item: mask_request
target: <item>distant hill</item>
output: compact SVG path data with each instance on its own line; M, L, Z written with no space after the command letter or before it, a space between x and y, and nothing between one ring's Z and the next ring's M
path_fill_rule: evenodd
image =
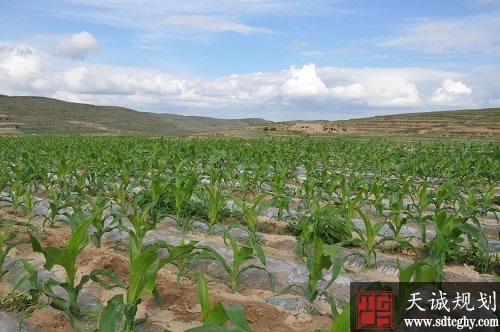
M102 106L67 102L59 100L41 97L13 97L0 95L0 135L5 134L30 135L34 134L41 135L129 135L152 136L185 136L207 132L214 132L232 128L245 127L252 125L270 123L262 119L219 119L206 117L186 116L171 114L161 114L141 112L122 107Z
M319 120L315 121L296 121L280 122L269 124L261 124L243 128L236 128L226 131L227 136L247 136L264 135L280 136L289 135L338 136L369 138L382 136L406 138L429 139L443 138L500 140L500 108L489 108L486 109L428 112L380 116L348 120L332 121ZM306 128L303 132L293 131L292 128ZM323 128L325 133L318 134Z

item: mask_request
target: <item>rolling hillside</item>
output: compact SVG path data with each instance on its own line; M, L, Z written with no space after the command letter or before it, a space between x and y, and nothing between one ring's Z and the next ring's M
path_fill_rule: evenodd
M316 121L272 122L257 118L228 120L205 117L140 112L123 107L101 106L73 103L42 97L12 97L0 95L0 135L121 135L144 136L209 136L216 135L254 137L265 135L300 135L307 134L320 136L331 135L338 135L369 138L381 136L424 139L447 138L500 140L500 108L431 112L393 115L336 121ZM300 133L290 130L295 123L306 126L312 123L331 128L341 128L334 133L319 134L313 133Z
M254 124L268 123L262 119L248 119L230 120L191 116L184 116L172 114L161 114L138 112L127 108L107 106L97 106L85 104L72 103L54 99L39 97L12 97L0 95L0 134L36 135L130 135L153 136L183 136L206 132L211 132L238 127L244 127Z

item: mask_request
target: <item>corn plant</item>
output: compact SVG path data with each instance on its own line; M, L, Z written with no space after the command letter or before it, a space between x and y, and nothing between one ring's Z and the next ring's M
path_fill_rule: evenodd
M382 202L384 195L383 191L384 187L382 179L380 177L376 177L373 182L368 185L368 192L369 192L373 195L373 199L371 201L376 210L376 214L377 216L381 216L384 208L384 204Z
M352 230L354 232L359 236L349 242L354 245L363 247L365 253L364 257L365 263L365 267L369 268L373 266L371 259L373 255L376 265L376 253L375 249L378 247L381 242L381 240L377 240L378 233L382 227L387 223L383 222L379 222L372 224L367 214L360 209L357 209L358 214L359 214L364 222L365 230L360 229L353 224L351 224ZM386 237L382 240L384 241L391 239Z
M10 242L9 239L11 237L11 233L7 232L0 232L0 279L4 276L6 272L3 268L6 258L11 250L23 242L24 241L20 241ZM26 227L33 232L35 232L39 237L38 229L34 225L27 223L22 222L15 220L12 219L8 220L1 220L1 226L5 228L9 228L13 226L17 226Z
M250 233L250 238L249 243L250 247L254 247L257 243L257 234L258 229L257 220L258 216L264 211L268 209L272 202L270 201L263 201L266 195L262 193L261 195L254 197L248 204L242 200L236 197L233 198L235 205L240 209L243 216L246 222L247 227Z
M403 206L403 196L399 193L393 193L389 199L389 204L391 211L387 217L389 220L388 224L393 232L395 238L400 238L400 233L403 226L407 223L408 219L406 216L402 217L401 215L405 213Z
M413 202L410 207L415 208L416 214L409 211L408 215L419 225L421 232L421 237L422 243L426 244L427 242L426 226L428 222L432 220L432 216L427 216L424 214L431 201L430 195L427 188L427 183L423 182L416 188L415 193L411 197Z
M19 213L23 205L23 197L26 193L26 189L22 182L14 182L11 189L6 190L7 196L9 198L6 198L0 199L0 201L4 201L10 204L14 213Z
M431 263L440 271L442 277L442 271L447 260L455 256L463 250L462 245L465 235L468 239L470 243L477 240L480 252L488 252L488 242L479 225L467 223L467 220L455 213L451 213L441 210L436 210L434 215L435 221L434 225L436 236L431 242L429 246L430 254L426 260ZM480 262L480 264L488 264L490 255L482 256L486 261Z
M122 230L127 232L129 236L129 242L130 256L131 260L135 259L142 251L142 245L145 237L148 231L152 230L157 226L154 222L148 218L148 214L153 205L152 203L149 203L140 210L138 206L138 202L140 201L140 197L138 196L135 201L134 208L134 212L128 215L128 219L132 225L132 229L126 227L122 225L119 225L118 228Z
M45 229L45 225L48 221L50 228L54 228L56 220L59 214L60 210L66 207L66 201L63 197L60 191L52 187L46 189L49 196L47 200L49 207L50 211L48 216L45 216L42 226L43 229Z
M277 215L277 219L279 220L283 220L283 212L285 211L290 212L289 208L289 204L292 198L291 194L283 193L281 194L274 194L273 197L273 205L277 206L278 210Z
M229 276L231 281L230 284L226 284L234 294L238 291L238 282L244 273L250 269L258 269L266 271L266 259L262 248L258 245L251 247L244 246L240 248L230 233L226 231L225 239L229 238L233 256L232 262L230 263L226 262L225 258L212 248L210 247L203 247L204 251L197 256L193 261L193 263L198 261L201 259L212 259L220 263L223 268ZM245 261L255 258L254 253L256 254L263 266L260 266L253 264L242 266ZM268 274L271 279L271 283L273 283L272 275Z
M17 244L7 244L7 240L6 242L5 240L8 235L8 233L2 232L0 234L0 278L4 277L3 276L7 271L4 270L3 267L5 260L8 255L8 254L12 248L16 247ZM6 245L4 249L4 244L6 244Z
M78 268L76 261L78 256L88 243L88 238L87 231L95 217L99 212L97 211L88 216L77 224L73 225L72 235L67 244L66 248L62 249L51 247L43 247L36 237L30 233L29 235L33 251L38 252L43 254L45 258L44 268L50 270L55 264L63 267L66 273L66 280L62 282L49 277L44 283L43 290L51 299L52 303L63 310L69 318L73 327L79 330L84 330L85 326L79 320L80 314L77 299L84 285L91 279L110 288L115 286L106 284L99 276L103 275L111 279L119 285L121 284L118 278L109 271L103 270L94 270L88 275L82 276L78 285L76 282L76 275ZM53 290L53 286L61 286L67 293L69 299L65 299L55 294Z
M209 230L208 232L209 236L214 234L214 227L216 223L220 221L223 216L228 213L226 203L227 196L222 190L219 184L210 182L212 183L201 188L201 193L202 205L205 210L207 214Z
M198 181L194 173L190 171L184 172L182 174L180 170L175 174L175 179L173 182L168 184L168 188L172 193L174 197L175 205L174 203L176 218L176 220L181 229L182 233L185 234L189 228L190 224L189 219L184 217L185 206L190 200Z
M286 287L278 293L281 294L292 289L299 289L301 293L308 301L312 302L320 296L324 296L330 298L327 291L340 274L343 264L343 258L339 257L339 252L344 243L339 243L331 245L325 248L324 243L321 238L316 236L314 239L313 246L307 253L306 266L309 271L308 283L305 285L301 285L293 284ZM318 282L322 280L324 271L331 270L331 277L322 288L318 288Z
M103 197L98 197L95 201L92 199L88 199L91 211L94 211L95 217L93 218L91 226L94 226L95 230L90 236L90 238L97 248L101 248L101 241L104 234L110 232L118 226L113 223L105 227L105 222L106 218L103 214L103 212L106 207L108 203L107 199Z
M298 219L298 226L300 233L297 238L298 242L297 249L297 254L301 257L306 255L308 247L314 242L314 238L318 236L322 238L322 240L328 244L332 244L344 241L349 239L351 234L345 220L339 216L338 206L327 204L322 207L317 199L312 203L312 210L309 214L301 215Z
M116 295L110 299L100 315L98 327L100 331L120 331L130 332L134 331L137 322L136 319L137 309L143 298L150 294L154 294L157 299L159 299L159 295L155 284L158 271L165 265L180 259L187 259L192 256L192 251L196 249L195 243L177 246L168 246L164 243L159 242L148 247L137 254L131 250L130 255L129 282L127 290L126 297L121 294ZM169 257L158 260L157 251L162 248L167 248L169 252Z
M28 221L29 222L30 222L33 216L33 207L41 201L34 200L34 199L31 192L32 191L32 187L31 185L27 185L27 187L25 191L22 196L22 205L21 207L24 211L25 216Z
M200 272L200 277L198 283L198 295L202 313L202 319L204 324L201 326L187 330L187 332L197 332L212 331L216 332L231 331L252 332L252 328L248 324L244 309L239 303L232 306L227 306L218 301L212 309L211 306L207 283L203 272ZM226 321L231 321L232 325L226 325Z

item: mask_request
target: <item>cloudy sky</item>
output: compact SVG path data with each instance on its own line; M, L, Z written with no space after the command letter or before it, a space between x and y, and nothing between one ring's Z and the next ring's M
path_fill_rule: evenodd
M500 0L431 0L409 1L383 0L188 0L15 0L0 3L0 94L45 96L71 101L103 105L119 105L142 111L161 112L229 118L260 117L275 121L298 119L342 119L387 114L469 108L500 107Z

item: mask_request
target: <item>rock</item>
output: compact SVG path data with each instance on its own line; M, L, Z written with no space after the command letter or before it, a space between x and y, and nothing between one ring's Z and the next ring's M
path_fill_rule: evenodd
M173 226L176 226L177 224L176 220L172 217L168 216L164 218L159 222L161 223L165 223L169 224Z
M169 331L165 329L165 327L145 321L145 322L140 323L135 326L135 332L160 332Z
M497 253L500 252L500 241L496 240L491 240L488 242L489 252L493 253Z
M229 231L229 233L233 236L236 241L246 241L250 239L250 233L248 230L240 228L231 228Z
M43 200L39 202L33 207L33 212L32 210L33 215L37 215L43 217L49 217L49 216L51 212L49 205L49 203L45 200Z
M319 315L320 313L312 304L303 298L263 298L264 302L286 309L286 310L295 311L299 313L304 313L315 316Z
M0 312L0 331L5 332L16 332L20 331L25 332L34 332L38 331L34 328L25 323L22 324L21 328L19 328L19 320L14 314L1 311Z
M124 231L122 231L117 228L116 228L111 231L106 233L103 235L103 239L113 242L117 242L122 241L126 239L128 239L128 233Z
M197 231L201 233L207 234L209 230L209 226L205 223L200 221L194 221L192 224L193 228Z
M297 248L297 241L294 239L286 239L274 242L273 242L269 244L270 247L283 251L291 253L295 252Z
M196 304L190 308L187 309L187 312L192 313L201 313L202 311L201 306L200 304Z

